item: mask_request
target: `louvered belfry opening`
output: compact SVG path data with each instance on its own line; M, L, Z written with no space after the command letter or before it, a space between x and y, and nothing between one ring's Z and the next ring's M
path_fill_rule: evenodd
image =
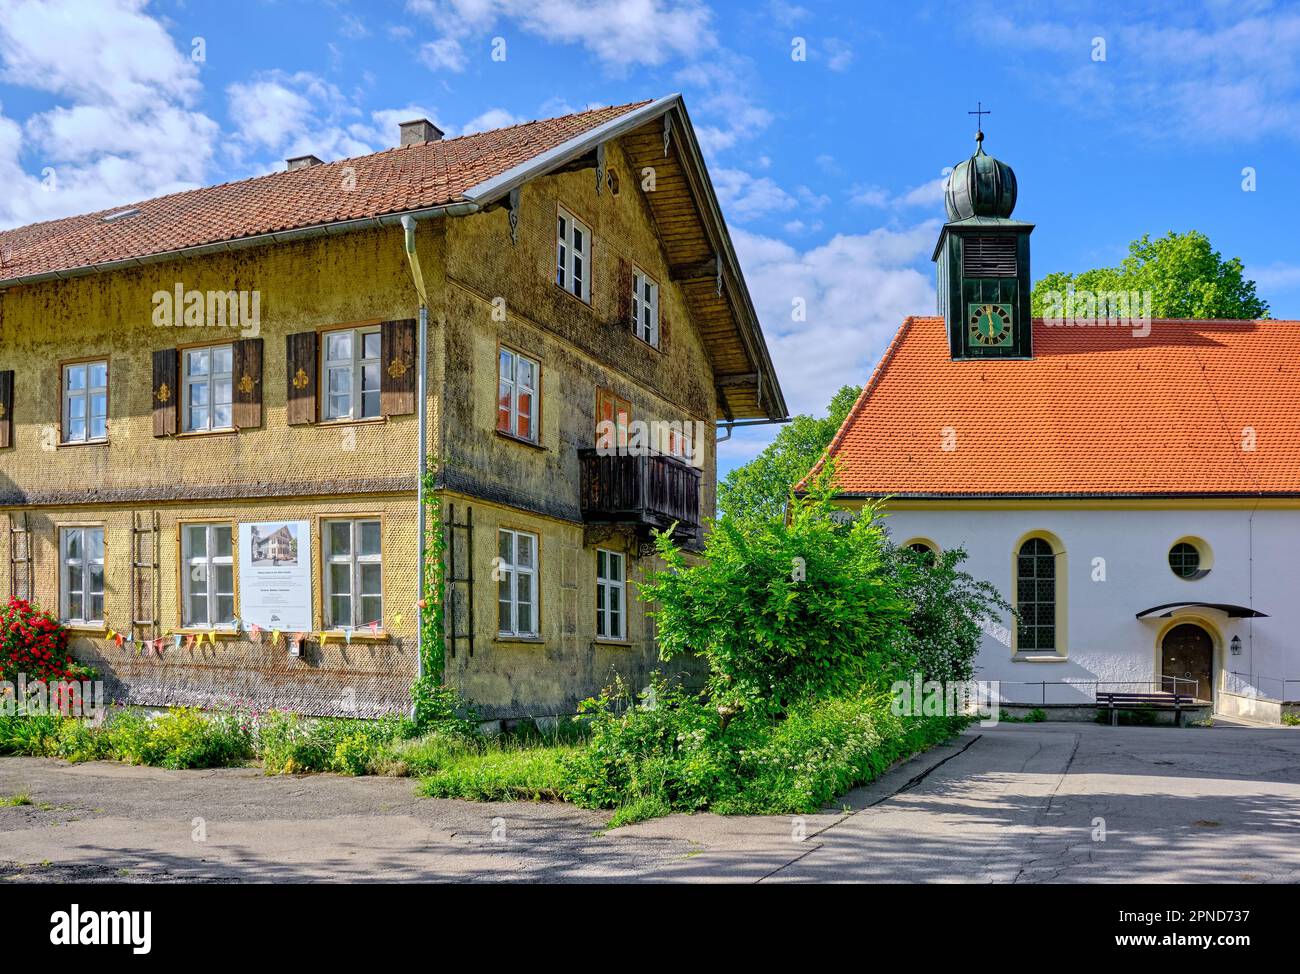
M963 277L975 278L1014 278L1018 275L1017 241L1014 236L1006 234L979 234L967 236L963 241L962 262Z

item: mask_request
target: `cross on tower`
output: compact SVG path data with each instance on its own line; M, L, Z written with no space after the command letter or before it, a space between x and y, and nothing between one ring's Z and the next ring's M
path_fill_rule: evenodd
M977 117L977 139L982 140L982 115L991 114L991 110L982 110L982 101L977 101L977 110L967 112Z

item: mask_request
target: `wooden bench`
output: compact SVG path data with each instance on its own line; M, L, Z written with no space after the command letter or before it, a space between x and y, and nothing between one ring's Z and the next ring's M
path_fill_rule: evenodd
M1158 710L1171 710L1175 712L1177 726L1183 726L1183 710L1194 703L1194 698L1176 693L1159 692L1141 693L1122 693L1100 692L1097 695L1097 705L1109 708L1112 726L1116 726L1119 710L1153 709Z

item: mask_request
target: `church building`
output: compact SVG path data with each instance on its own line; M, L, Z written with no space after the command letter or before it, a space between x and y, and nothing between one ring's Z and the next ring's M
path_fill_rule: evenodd
M936 552L961 546L968 555L964 570L996 585L1018 613L986 628L975 678L998 683L1004 701L1034 704L1084 702L1099 692L1193 692L1221 713L1279 717L1281 702L1300 698L1300 603L1293 557L1300 546L1300 325L1293 321L1032 318L1029 242L1034 225L1011 218L1018 192L1013 169L985 153L980 133L975 154L955 167L946 188L947 221L936 244L938 315L905 319L826 453L834 461L839 505L853 509L879 504L894 542Z

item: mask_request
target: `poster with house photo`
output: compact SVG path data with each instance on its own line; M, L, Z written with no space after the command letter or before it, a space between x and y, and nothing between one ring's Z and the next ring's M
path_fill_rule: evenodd
M271 521L239 524L239 573L240 613L246 627L255 624L267 630L294 631L312 630L312 609L310 527L307 521Z

